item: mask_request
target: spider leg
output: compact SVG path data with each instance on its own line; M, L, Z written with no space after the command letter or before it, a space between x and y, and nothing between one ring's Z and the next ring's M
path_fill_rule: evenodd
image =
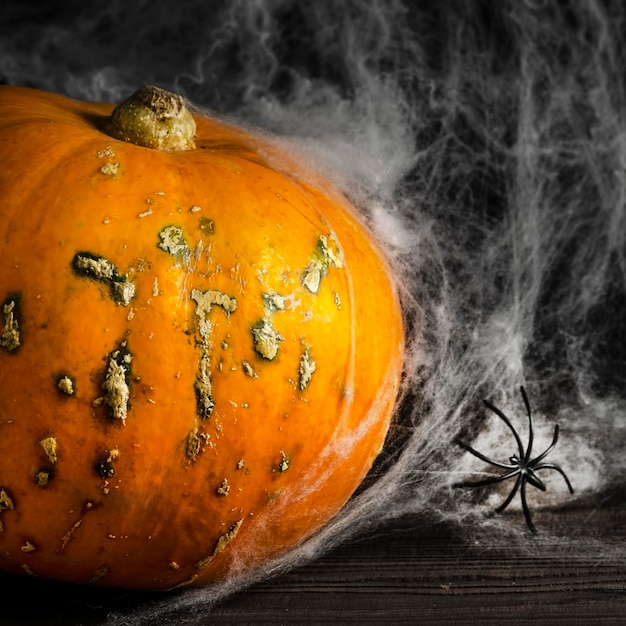
M559 427L558 423L555 427L553 438L551 443L546 450L537 457L531 461L532 464L536 464L543 460L555 446L558 440L559 434Z
M535 470L538 469L534 466L532 467L528 467L526 471L526 478L527 482L536 488L542 491L546 492L546 486L544 482L540 479Z
M542 469L551 469L556 471L561 474L565 481L569 491L571 495L575 492L567 476L560 466L555 464L547 463L543 464L535 465L534 467L535 471Z
M487 400L484 400L484 405L501 418L511 431L516 441L518 447L519 453L520 458L525 458L524 449L520 438L517 432L510 421L503 412L494 405Z
M528 427L528 442L526 451L524 455L525 462L528 462L530 458L532 453L532 449L534 441L534 431L532 415L528 398L524 387L521 385L520 390L527 413L529 426Z
M519 469L516 469L501 476L497 476L488 478L483 480L475 481L466 481L458 483L454 483L453 486L454 488L467 487L480 487L489 485L504 481L516 475L519 471Z
M520 472L513 488L507 497L501 505L494 510L498 513L503 512L512 501L521 485L523 486L524 482L523 480L523 476Z
M501 463L490 458L484 455L473 448L467 444L459 440L454 441L462 448L481 460L491 465L505 469L512 469L516 467L515 465Z
M532 520L526 497L526 481L522 479L521 490L521 498L523 511L524 515L527 525L531 532L536 533L537 531L535 526Z

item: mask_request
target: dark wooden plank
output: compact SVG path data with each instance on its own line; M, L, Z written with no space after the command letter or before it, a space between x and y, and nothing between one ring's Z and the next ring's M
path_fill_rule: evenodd
M160 618L155 624L389 624L474 624L541 625L626 624L626 564L618 559L611 561L568 553L557 557L512 554L506 545L470 546L453 528L425 524L423 520L405 520L398 526L337 549L315 561L275 579L262 582L223 601L210 612L189 610L178 613L169 621ZM2 600L0 622L11 626L101 624L110 610L127 615L165 596L57 584L25 577L1 575ZM578 510L555 515L538 514L535 520L543 526L551 522L573 524L595 539L626 539L626 506L592 510ZM511 514L511 524L520 522L518 514Z
M566 555L556 558L509 555L505 546L496 546L493 551L473 550L446 529L413 527L380 535L338 550L277 580L258 585L224 602L212 612L210 624L276 623L276 619L286 623L367 623L474 624L560 624L626 624L626 563L612 562ZM614 512L598 515L601 525L615 533ZM583 520L588 513L579 512L572 520ZM590 526L589 532L598 535L598 526ZM621 527L624 531L624 516L620 513Z

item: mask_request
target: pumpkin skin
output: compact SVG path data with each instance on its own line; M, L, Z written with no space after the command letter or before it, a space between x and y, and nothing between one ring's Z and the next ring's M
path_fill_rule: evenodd
M26 88L0 86L0 333L0 569L66 581L133 588L163 589L208 583L259 566L302 542L336 514L360 484L383 445L393 411L403 364L402 318L396 290L384 257L346 199L316 175L297 165L266 140L204 116L196 116L195 149L169 152L117 140L102 131L114 105L80 102Z

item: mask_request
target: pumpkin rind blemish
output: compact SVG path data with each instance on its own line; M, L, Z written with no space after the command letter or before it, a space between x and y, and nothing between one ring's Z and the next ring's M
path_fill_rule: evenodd
M75 522L73 526L63 535L61 543L60 551L63 552L71 539L75 531L83 524L84 518L82 517Z
M118 459L120 450L114 449L113 450L107 451L97 459L94 465L94 470L99 477L105 479L112 477L115 473L115 469L113 465Z
M46 487L54 475L52 471L48 469L43 468L35 471L33 476L35 484L39 487L42 488Z
M285 472L289 469L291 461L285 453L285 452L281 451L280 455L281 459L278 465L278 470L281 474Z
M186 261L192 252L185 238L181 227L172 225L164 228L159 232L159 243L157 244L160 249L182 261Z
M9 296L4 302L2 311L4 322L2 332L0 335L0 347L8 351L12 351L19 347L21 341L19 323L19 296Z
M305 347L304 351L301 355L299 365L299 388L302 392L307 388L317 367L315 360L311 356L309 347Z
M202 453L203 450L210 437L207 433L201 432L196 428L194 428L187 437L185 444L185 453L188 459L192 462L194 462L197 456Z
M324 267L322 262L319 259L315 258L310 261L310 263L304 271L302 277L302 285L313 294L318 293Z
M57 454L58 444L56 438L49 436L40 441L40 445L44 450L49 461L52 465L56 464L58 460L58 452Z
M10 497L8 493L4 488L0 488L0 512L7 510L14 510L14 506L12 498Z
M309 264L303 273L301 281L303 286L313 294L317 294L319 290L322 278L327 274L330 267L343 268L343 255L337 244L335 237L331 234L330 239L336 245L336 250L332 249L329 244L329 238L323 235L319 235L317 249L311 258Z
M85 278L98 282L102 282L110 286L110 296L116 303L127 307L135 295L135 286L133 282L128 281L126 276L120 275L116 266L104 257L88 252L79 252L72 258L72 267L77 274Z
M100 171L104 175L113 177L117 175L119 171L120 167L120 162L111 162L105 164L101 166Z
M276 331L267 319L263 319L252 327L251 331L253 338L254 349L260 356L267 360L271 360L275 359L278 353L280 342L285 339Z
M341 300L339 295L337 291L333 291L333 298L336 306L338 310L341 310Z
M236 298L227 295L219 291L210 289L206 291L201 291L197 289L193 289L190 297L197 303L196 311L196 315L201 322L208 322L208 315L211 311L212 305L218 305L228 314L235 312L237 308L237 302ZM200 332L204 333L201 327ZM206 332L211 332L210 329Z
M201 217L199 221L199 230L206 235L215 235L215 224L213 220L205 217Z
M109 570L109 566L107 565L103 565L94 572L90 580L89 581L90 584L94 584L97 582L107 574Z
M222 552L236 536L243 522L243 518L231 526L228 531L219 537L214 550L211 555L197 562L195 566L197 570L201 570L205 568L216 558L218 554Z
M227 479L225 477L222 482L218 488L216 490L217 495L222 496L226 496L229 494L230 490L230 485Z
M119 281L115 281L111 283L111 296L115 302L123 306L128 306L135 295L136 288L134 283L126 280L121 280Z
M200 418L204 420L209 418L214 408L214 403L212 399L212 390L210 370L210 358L207 351L203 351L201 355L194 385L197 403L197 412Z
M130 391L129 384L132 356L126 348L125 341L119 349L114 350L107 358L107 364L101 388L105 391L104 402L110 409L111 415L115 420L120 419L124 424L128 415L130 396Z
M201 352L194 386L197 400L197 412L201 419L207 419L212 413L214 406L212 398L212 393L209 349L212 326L209 316L213 305L220 306L228 316L237 310L237 299L216 290L201 291L193 288L189 297L196 303L195 313Z
M104 158L115 158L115 153L112 148L109 146L105 148L100 150L96 153L97 158L101 159Z
M114 264L109 261L104 257L87 252L78 252L73 258L72 265L76 273L90 279L108 283L119 278L117 268Z
M252 366L247 360L243 360L241 363L242 367L242 370L246 376L253 379L257 379L258 377L257 373L255 371Z
M74 534L83 523L86 515L88 512L94 509L94 503L88 500L84 503L82 515L63 536L61 540L60 552L63 553L67 545L74 535Z
M326 267L332 266L338 268L343 268L343 255L334 235L332 233L328 239L325 235L320 235L318 242L318 249ZM329 238L334 244L336 249L334 251L330 246L328 240Z
M75 387L74 382L71 377L67 375L64 375L59 378L57 385L58 389L65 394L70 396L75 394Z
M103 175L113 177L117 175L120 167L120 162L110 161L101 166L100 171ZM98 159L102 159L106 158L114 159L116 156L112 148L111 147L107 147L95 153Z
M267 308L269 312L280 311L285 310L286 306L285 302L286 298L275 293L263 293L263 299Z
M22 553L30 553L36 551L36 546L31 542L27 540L21 548Z
M14 504L12 499L4 488L0 488L0 514L5 511L10 510L10 511L14 510ZM0 532L4 532L4 527L1 517L0 520Z

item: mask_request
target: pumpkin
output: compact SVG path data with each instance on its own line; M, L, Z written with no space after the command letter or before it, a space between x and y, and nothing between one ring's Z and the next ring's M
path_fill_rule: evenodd
M261 566L307 539L337 513L361 483L381 450L392 416L403 365L403 327L397 291L383 254L346 197L264 137L189 111L181 97L156 88L144 87L121 105L82 102L28 88L2 86L0 94L0 569L59 580L130 588L161 589L204 584Z

